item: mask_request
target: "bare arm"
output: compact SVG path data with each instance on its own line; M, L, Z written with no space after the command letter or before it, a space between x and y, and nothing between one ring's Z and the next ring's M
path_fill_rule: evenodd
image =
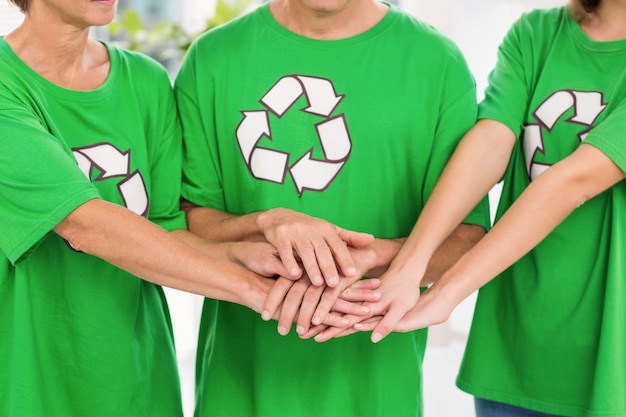
M626 173L601 151L591 145L582 144L572 155L551 167L535 179L503 216L486 237L464 256L435 284L426 292L416 307L399 325L399 330L404 331L439 323L446 320L455 307L465 298L488 282L523 256L539 243L575 209L602 192L613 186L626 178Z
M498 122L490 120L480 120L463 138L444 170L411 233L406 243L394 261L391 269L400 274L404 270L412 271L423 270L425 265L429 265L430 259L444 241L489 191L502 177L508 164L515 141L514 133L506 126ZM435 281L426 276L424 284Z
M103 259L147 281L212 298L238 303L260 312L266 295L273 283L271 279L263 278L239 266L207 255L145 219L120 206L96 199L83 204L67 216L54 230L58 234L72 244L76 249Z

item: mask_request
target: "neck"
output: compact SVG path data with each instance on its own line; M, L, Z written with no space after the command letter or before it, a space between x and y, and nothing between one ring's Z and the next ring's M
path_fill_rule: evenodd
M108 53L103 45L89 38L89 27L80 28L43 18L38 14L29 13L22 24L16 29L5 37L6 41L23 62L40 75L53 83L69 89L88 90L96 88L103 84L108 75L109 65Z
M592 39L596 41L612 41L626 39L626 0L604 0L597 9L595 13L589 14L587 18L581 22L581 27L586 34Z
M291 31L310 38L324 40L336 40L355 36L368 30L377 24L384 16L387 10L387 6L375 0L345 0L339 5L334 5L325 7L312 5L308 2L300 0L274 0L270 5L270 11L275 19L282 25Z

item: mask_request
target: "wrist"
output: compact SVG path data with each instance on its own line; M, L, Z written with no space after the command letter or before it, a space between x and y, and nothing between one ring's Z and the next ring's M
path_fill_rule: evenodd
M240 289L236 295L238 298L235 302L248 307L257 313L261 314L266 299L272 286L275 281L250 272L250 278L243 281Z
M263 235L273 222L274 223L276 218L281 216L281 208L274 208L255 213L256 217L254 223L256 227L256 232Z
M377 277L386 272L390 267L395 257L396 257L402 246L403 239L379 239L378 237L370 247L374 254L374 259L368 272L368 276Z

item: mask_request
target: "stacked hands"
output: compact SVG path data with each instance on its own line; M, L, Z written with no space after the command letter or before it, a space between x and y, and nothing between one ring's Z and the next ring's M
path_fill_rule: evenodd
M254 272L263 276L276 278L266 297L261 312L263 320L278 320L278 334L287 335L295 321L297 334L304 339L312 338L320 342L362 331L372 331L371 340L376 343L393 331L404 332L445 321L450 313L425 310L428 304L428 290L420 303L420 284L424 271L414 271L409 275L392 271L389 264L402 245L401 240L376 239L373 235L343 229L324 220L286 209L273 209L259 215L258 224L264 235L266 242L239 242L235 257L236 261Z

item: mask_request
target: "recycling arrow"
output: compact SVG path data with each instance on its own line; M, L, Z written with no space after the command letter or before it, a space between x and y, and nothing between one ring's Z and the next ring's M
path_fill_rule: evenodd
M121 177L122 179L118 184L118 189L124 202L126 207L132 211L144 217L148 215L149 200L144 181L140 173L137 171L130 173L130 150L123 152L118 149L114 146L108 143L101 143L81 148L73 148L73 154L79 167L86 177L91 181L93 169L97 167L100 171L100 175L92 181L99 181L116 177Z
M345 95L338 95L331 81L324 78L301 75L288 75L280 78L263 96L259 102L266 108L262 110L245 110L241 112L243 117L236 129L238 145L245 163L253 177L283 185L287 174L291 175L299 195L306 190L322 191L328 187L338 174L350 155L352 144L344 115L332 115ZM289 111L303 95L307 99L308 106L300 111L320 117L324 120L314 125L325 159L315 159L312 155L312 148L303 155L290 167L288 166L290 154L258 145L263 137L273 141L270 124L269 113L276 115L279 119Z
M560 90L549 96L533 113L538 124L529 124L524 127L523 148L528 177L532 180L549 168L553 164L537 162L536 157L538 153L545 155L545 144L543 134L543 128L551 131L564 114L573 108L575 114L565 122L574 123L587 127L584 131L578 135L578 141L583 142L596 119L607 106L603 102L603 95L598 92L587 92L568 90Z

